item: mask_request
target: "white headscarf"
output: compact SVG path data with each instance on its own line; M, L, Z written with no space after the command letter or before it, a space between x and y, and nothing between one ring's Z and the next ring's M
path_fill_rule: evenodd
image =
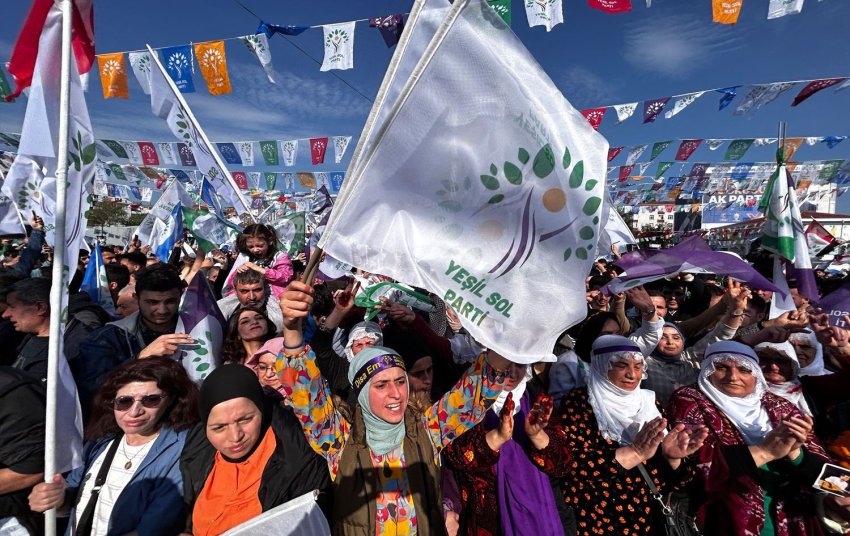
M825 368L825 364L823 356L823 347L812 330L808 329L805 332L793 334L789 337L789 342L795 340L804 340L814 347L816 352L814 358L809 365L800 368L799 376L818 376L831 374L831 372Z
M511 391L503 389L497 399L493 404L492 408L496 415L500 414L509 394L512 393L513 395L512 399L515 405L513 412L514 416L521 409L520 404L520 400L526 391L527 383L532 377L532 365L530 364L526 366L526 371L524 376L518 383L515 388Z
M343 351L343 354L350 363L354 358L353 345L356 340L365 338L373 340L375 346L381 346L383 343L383 336L382 331L379 325L373 322L368 321L364 321L354 325L349 332L347 337L347 341Z
M589 400L594 412L600 432L605 438L626 445L630 445L644 424L660 416L655 403L655 394L652 390L641 389L638 385L633 391L627 391L614 385L607 376L612 364L629 358L642 361L644 357L637 345L628 338L617 335L603 335L593 343L590 370L587 379Z
M718 341L708 346L697 382L702 393L725 414L741 433L748 445L760 444L772 427L768 415L761 403L761 399L768 387L758 363L757 357L753 349L748 346L732 341ZM721 361L730 361L749 369L756 378L756 384L753 392L743 397L733 397L722 392L709 381L709 377L715 372L715 364Z
M768 382L768 388L770 392L787 400L796 406L804 413L808 415L813 415L806 401L801 383L798 378L800 373L799 361L793 346L788 342L781 343L760 343L755 348L756 352L765 349L771 349L779 353L784 355L792 361L792 373L790 378L783 382L778 382L774 383Z

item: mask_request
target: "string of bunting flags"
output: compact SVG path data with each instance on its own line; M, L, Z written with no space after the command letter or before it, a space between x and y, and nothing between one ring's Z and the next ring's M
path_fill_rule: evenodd
M715 94L720 96L718 111L721 111L731 105L738 95L741 88L746 88L741 101L735 109L734 115L741 116L763 107L772 102L799 84L806 83L793 100L791 106L799 105L820 91L837 85L836 92L850 88L850 76L753 84L747 85L742 84L650 99L643 101L642 112L643 124L654 122L663 113L665 119L670 119L680 113L705 94ZM608 109L613 109L617 117L616 125L630 119L637 111L641 101L627 103L593 107L581 111L593 128L598 130ZM672 100L673 104L667 108Z
M353 136L331 136L324 137L278 140L254 140L219 142L214 143L217 150L227 164L231 165L251 167L258 165L292 167L296 165L300 148L305 147L309 148L311 165L320 165L324 163L329 145L333 150L335 164L341 163ZM134 164L149 166L171 165L190 167L196 167L196 160L192 149L188 144L180 142L134 141L103 139L96 139L97 155L105 159L119 158ZM0 133L0 144L4 144L12 148L18 148L21 135L13 133Z

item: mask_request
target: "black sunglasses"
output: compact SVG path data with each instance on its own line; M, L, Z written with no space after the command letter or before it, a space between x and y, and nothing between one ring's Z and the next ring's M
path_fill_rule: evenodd
M136 401L139 401L143 407L150 409L158 408L162 403L164 399L169 396L165 394L157 394L153 395L145 395L137 399L130 396L126 396L116 397L113 401L113 406L116 411L126 411L130 409Z

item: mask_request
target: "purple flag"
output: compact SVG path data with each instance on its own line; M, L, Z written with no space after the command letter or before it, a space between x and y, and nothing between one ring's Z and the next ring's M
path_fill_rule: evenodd
M644 110L643 114L644 116L643 123L654 122L659 114L661 113L671 97L669 96L661 98L644 101Z
M330 193L325 185L322 185L317 191L317 202L321 201L321 206L314 210L314 214L318 215L322 215L327 209L331 209L335 203L331 197Z
M714 252L700 236L693 236L670 248L657 251L641 250L623 255L615 264L627 272L608 284L609 291L618 293L648 282L654 281L677 272L708 273L730 276L754 289L782 292L747 263L736 256L723 252Z
M823 311L829 315L829 320L832 325L848 329L850 329L846 324L843 318L844 315L850 314L850 279L843 285L820 300L818 305Z
M378 28L388 48L390 48L397 44L404 29L404 22L403 15L399 14L373 18L369 20L369 26Z
M197 165L191 148L187 144L178 142L177 144L178 152L181 161L181 165L189 167L193 167Z
M187 333L195 340L195 344L185 347L181 347L179 360L193 380L200 382L217 366L227 324L217 304L215 297L203 272L198 272L185 290L180 304L178 324L174 333Z

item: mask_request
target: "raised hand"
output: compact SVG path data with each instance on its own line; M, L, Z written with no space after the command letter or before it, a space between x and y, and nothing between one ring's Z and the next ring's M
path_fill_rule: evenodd
M535 401L533 406L525 420L525 432L535 448L542 449L548 446L549 441L548 434L544 431L548 425L554 406L552 397L551 397L542 392Z
M180 345L192 345L196 342L190 335L182 333L174 333L160 336L142 350L139 354L139 359L154 357L170 357L177 351Z
M497 451L508 441L512 438L514 423L513 413L515 406L512 393L509 393L499 415L499 425L496 429L489 431L486 435L486 441L488 445L492 450Z
M678 466L678 462L682 459L687 457L699 450L702 446L706 437L708 436L708 429L703 425L689 428L684 424L680 423L673 428L662 441L662 453L667 460L673 465Z
M293 280L287 287L280 299L280 304L284 319L284 326L288 328L294 330L300 329L300 325L303 319L309 315L311 307L313 303L313 288L308 284Z
M664 433L667 423L666 418L658 417L646 423L645 423L635 438L631 446L643 461L652 458L655 454L664 437Z

